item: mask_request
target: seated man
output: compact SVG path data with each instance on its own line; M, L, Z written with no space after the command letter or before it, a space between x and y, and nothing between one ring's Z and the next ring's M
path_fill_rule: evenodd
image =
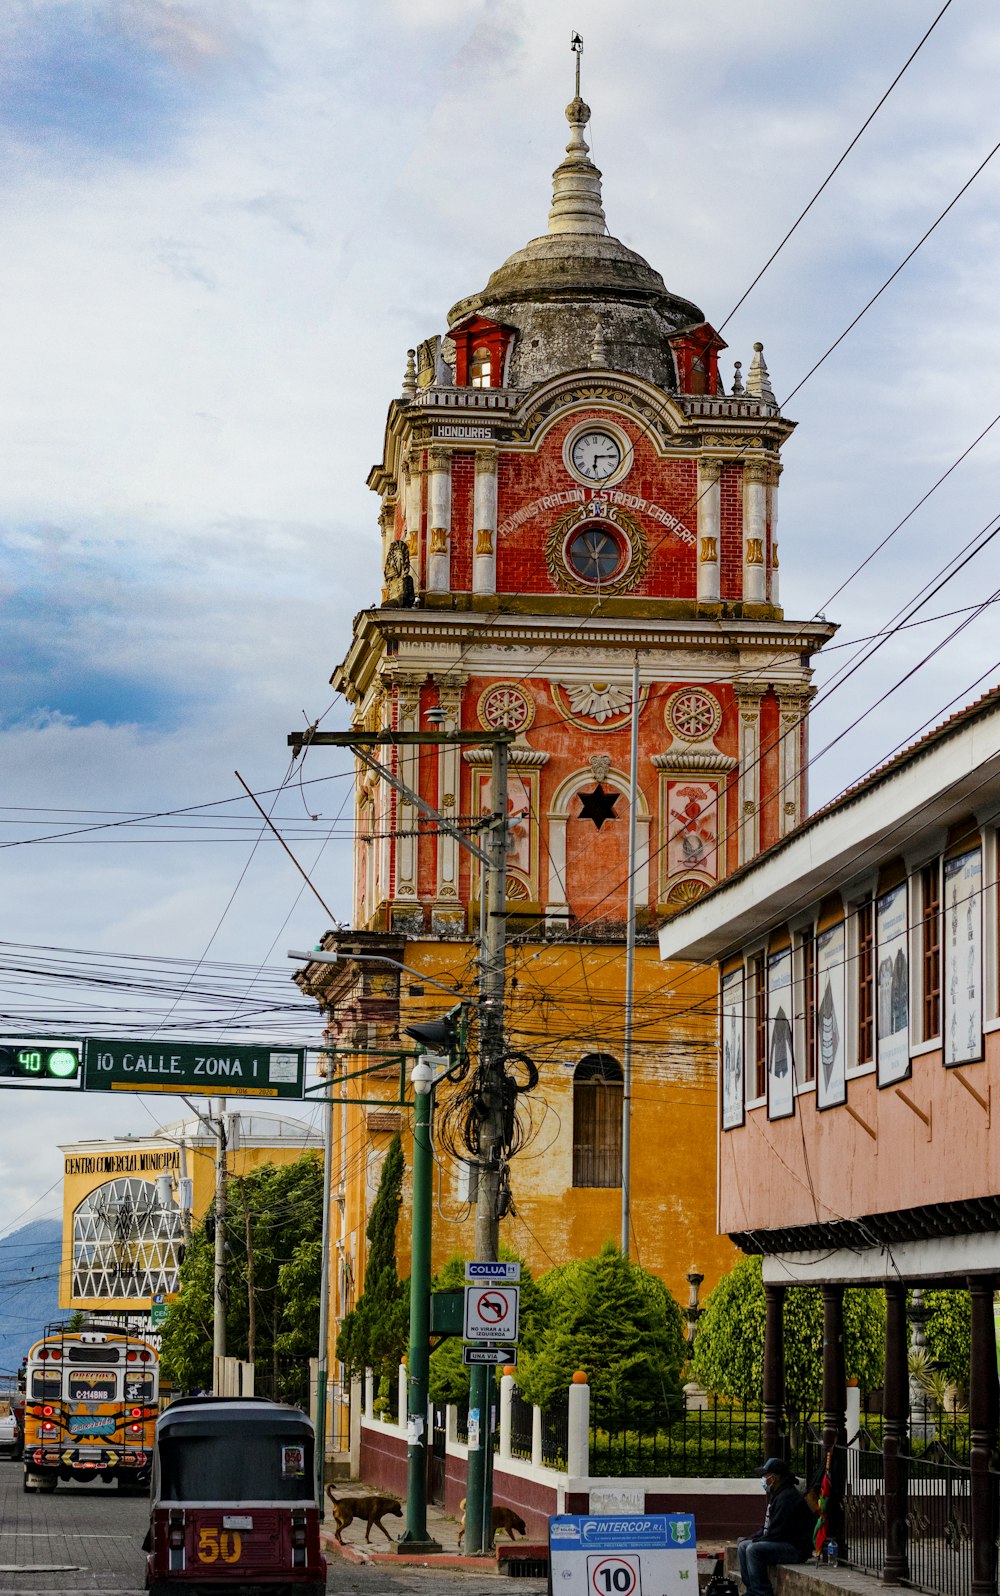
M815 1518L797 1488L796 1477L783 1459L772 1457L757 1472L761 1477L768 1501L762 1529L754 1536L740 1540L738 1547L740 1574L749 1596L773 1596L768 1570L771 1565L807 1561L811 1553Z

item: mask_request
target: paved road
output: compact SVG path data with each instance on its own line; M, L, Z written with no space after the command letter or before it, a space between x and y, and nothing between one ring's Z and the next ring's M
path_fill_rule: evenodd
M52 1495L22 1492L22 1464L0 1458L0 1592L24 1596L71 1596L75 1593L97 1593L101 1596L142 1596L145 1560L140 1546L148 1524L148 1500L119 1496L116 1489L99 1482L63 1485ZM490 1562L483 1573L380 1563L361 1566L331 1554L328 1589L332 1596L506 1596L512 1582L496 1575ZM515 1596L538 1596L547 1589L544 1581L519 1580L514 1588Z

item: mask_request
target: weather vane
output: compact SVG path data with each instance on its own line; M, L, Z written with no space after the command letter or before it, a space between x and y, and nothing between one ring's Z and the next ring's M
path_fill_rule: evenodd
M583 45L582 38L575 30L571 35L571 49L576 57L576 76L575 95L578 100L580 95L581 60Z

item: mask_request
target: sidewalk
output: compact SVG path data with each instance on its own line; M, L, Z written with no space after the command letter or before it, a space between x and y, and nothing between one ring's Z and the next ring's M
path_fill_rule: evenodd
M365 1542L366 1525L357 1519L343 1532L344 1544L337 1543L334 1533L335 1525L329 1509L321 1527L321 1542L324 1553L358 1564L379 1563L406 1564L461 1569L481 1574L496 1571L495 1551L478 1557L463 1555L458 1546L458 1521L440 1506L429 1502L426 1513L428 1535L442 1546L441 1554L397 1553L394 1542L404 1531L405 1521L389 1517L385 1522L394 1544L387 1542L377 1527L373 1527L370 1542ZM343 1485L336 1495L368 1495L371 1488L358 1481Z

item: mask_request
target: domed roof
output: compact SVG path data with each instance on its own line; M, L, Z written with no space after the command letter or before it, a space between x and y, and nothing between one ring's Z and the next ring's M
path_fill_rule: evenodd
M601 174L591 161L583 134L591 112L578 94L565 111L572 132L565 159L555 171L548 231L510 256L490 277L484 290L457 302L448 316L452 328L473 314L514 327L518 332L506 378L510 386L527 387L563 371L599 365L645 377L668 389L675 386L674 362L667 340L677 329L704 321L699 307L668 290L661 275L641 257L607 232L601 197Z

